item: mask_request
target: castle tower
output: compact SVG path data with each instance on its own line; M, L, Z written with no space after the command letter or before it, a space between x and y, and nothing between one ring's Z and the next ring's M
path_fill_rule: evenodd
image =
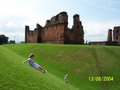
M83 44L84 42L84 34L83 27L78 14L75 14L73 17L73 27L72 27L74 34L74 43L77 44L78 43L79 44Z
M120 26L116 26L118 27L114 27L113 32L113 37L114 41L119 42L120 42Z
M28 38L27 40L28 36L27 35L29 31L29 26L26 25L25 28L25 43L27 43L27 42Z
M75 14L73 17L73 29L78 30L79 30L81 34L84 34L83 27L78 14Z
M67 44L67 43L76 44L83 44L84 42L84 34L83 27L78 14L75 14L73 17L73 27L71 28L68 27L68 16L66 12L60 12L60 13L52 17L51 19L47 20L45 26L43 27L38 24L36 24L36 28L34 30L30 30L29 27L30 26L25 26L25 42L28 43L59 43L64 44L62 43Z
M76 14L73 16L73 24L74 26L79 25L79 20L80 22L79 16L80 15Z
M65 22L63 23L68 23L68 16L66 12L62 12L57 15L56 16L56 21L58 17L59 22L61 23Z
M108 35L107 40L108 42L112 42L112 29L109 29L108 31Z
M36 37L36 42L38 43L42 43L42 39L43 27L39 24L37 22L36 26L36 30L33 32L37 32L35 33Z

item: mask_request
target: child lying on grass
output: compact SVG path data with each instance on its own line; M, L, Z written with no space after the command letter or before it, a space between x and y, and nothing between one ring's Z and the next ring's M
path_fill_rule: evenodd
M48 72L46 71L48 70L43 69L41 66L36 63L35 64L33 57L34 59L34 54L30 54L27 60L23 61L23 63L28 62L30 66L44 73Z

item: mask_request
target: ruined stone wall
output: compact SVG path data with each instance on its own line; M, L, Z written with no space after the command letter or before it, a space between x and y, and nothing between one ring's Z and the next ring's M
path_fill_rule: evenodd
M64 43L64 35L65 31L67 28L68 20L68 16L66 12L62 12L53 17L49 20L46 21L46 24L44 30L44 36L43 41L46 43Z
M27 42L30 43L37 43L37 37L38 33L37 35L37 30L33 31L29 30L27 33Z
M30 26L25 26L25 42L28 43L41 43L42 41L41 32L43 31L41 29L43 28L39 26L41 25L37 24L35 29L34 30L30 30L29 27Z
M29 30L29 26L26 25L25 28L25 43L30 43L28 41L29 37L28 34Z
M59 43L64 44L64 43L67 44L83 44L84 42L84 33L82 24L79 18L79 15L77 14L73 16L73 26L70 30L68 27L68 16L66 12L62 12L60 13L55 16L54 16L49 20L47 20L45 25L43 29L38 23L35 30L34 31L30 31L28 26L26 26L25 31L25 42L28 43L57 43L61 44Z
M28 43L40 43L41 41L41 33L39 29L37 28L36 28L33 30L29 30L29 26L26 26L25 35L25 42Z
M64 25L62 24L56 24L58 25L54 25L49 27L45 27L44 32L44 42L51 43L64 43L64 35L63 37L64 33Z
M73 17L73 24L72 29L68 29L65 34L65 43L78 44L83 44L84 42L84 34L83 27L78 14L75 14Z
M67 44L73 44L73 38L74 40L73 31L72 29L69 29L65 31L65 35L63 36L65 36L64 43Z
M37 34L38 32L37 39L37 43L42 43L43 41L44 36L43 35L43 27L37 23L36 26Z
M120 42L120 26L116 27L114 27L113 33L113 37L114 41Z
M108 31L108 35L107 40L108 42L112 42L112 29L109 29Z

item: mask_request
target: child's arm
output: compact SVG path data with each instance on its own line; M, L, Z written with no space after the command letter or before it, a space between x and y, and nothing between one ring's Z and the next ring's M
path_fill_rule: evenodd
M25 63L29 60L26 60L21 63Z

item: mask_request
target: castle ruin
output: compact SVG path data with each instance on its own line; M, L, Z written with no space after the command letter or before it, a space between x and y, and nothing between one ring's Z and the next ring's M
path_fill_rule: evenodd
M113 33L113 40L119 43L120 43L120 26L116 26L115 28L114 26Z
M117 26L112 29L114 30L110 29L108 31L108 37L107 42L112 43L118 43L119 46L120 44L120 26ZM112 34L112 32L113 32L113 33Z
M116 26L112 29L114 30L110 29L108 31L107 41L101 41L95 42L91 42L88 44L95 45L120 45L120 26Z
M84 32L83 27L78 14L75 14L73 17L73 25L71 29L69 28L68 27L68 16L66 12L62 12L53 17L49 20L47 20L45 25L43 28L41 25L37 24L35 29L34 30L30 30L29 27L30 26L25 26L25 42L28 43L50 43L65 44L83 44L84 42Z

